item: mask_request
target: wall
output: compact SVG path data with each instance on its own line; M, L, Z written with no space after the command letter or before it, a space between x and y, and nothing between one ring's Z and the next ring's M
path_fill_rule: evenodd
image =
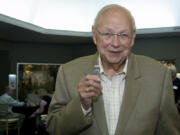
M138 54L140 54L152 57L158 60L168 60L175 59L176 65L178 72L180 72L180 37L163 37L159 38L142 38L136 39L134 47L133 47L132 51Z
M0 88L3 88L4 88L4 85L5 87L8 81L8 77L10 65L10 63L8 51L4 50L0 50L0 63L1 61L0 68ZM4 91L1 89L0 89L0 93L1 95Z
M0 85L0 89L2 89L4 85L8 84L8 81L6 77L7 77L9 73L11 73L15 74L16 72L16 66L17 62L43 63L64 63L78 57L91 54L97 51L96 50L96 49L92 42L87 42L78 44L68 43L70 44L64 43L65 44L51 43L32 43L22 42L20 43L0 40L0 57L2 54L5 62L3 64L6 68L0 69L4 71L4 76L0 76L2 85ZM156 59L176 59L176 65L179 72L180 72L180 37L168 37L154 38L150 37L152 38L137 38L135 42L135 44L132 50L134 52L138 54L140 54L152 57ZM6 53L6 55L3 55L4 50ZM2 67L2 59L1 61L1 65Z

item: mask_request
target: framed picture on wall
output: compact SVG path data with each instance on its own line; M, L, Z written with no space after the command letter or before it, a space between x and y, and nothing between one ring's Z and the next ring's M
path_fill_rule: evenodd
M60 65L60 64L34 63L17 63L17 91L16 95L19 100L25 100L28 94L33 94L40 95L44 94L50 95L54 92L55 88L56 77L58 69Z

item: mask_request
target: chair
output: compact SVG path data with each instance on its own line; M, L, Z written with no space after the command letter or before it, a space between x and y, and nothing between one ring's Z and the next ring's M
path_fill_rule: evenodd
M18 117L19 116L14 116L10 113L8 111L8 105L6 104L0 104L0 132L2 129L2 133L4 130L6 133L6 135L8 135L10 130L17 130L18 135L20 135L20 129L22 121L22 118Z

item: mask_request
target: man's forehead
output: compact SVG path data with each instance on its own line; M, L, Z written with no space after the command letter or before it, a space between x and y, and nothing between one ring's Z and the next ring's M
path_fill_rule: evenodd
M124 27L127 26L128 26L129 29L129 25L131 27L130 21L131 23L131 21L127 15L123 13L121 14L120 14L117 12L113 14L110 14L110 12L107 14L103 14L99 19L97 23L97 27L108 26L112 27L110 26L112 25L120 27L119 26L119 25Z

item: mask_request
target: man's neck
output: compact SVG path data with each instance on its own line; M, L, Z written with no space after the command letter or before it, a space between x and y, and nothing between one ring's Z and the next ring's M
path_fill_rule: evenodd
M7 93L5 93L9 96L11 96L11 94Z
M110 63L106 63L102 61L102 65L104 70L105 75L106 74L112 79L113 76L117 73L119 73L123 71L125 64L126 60L121 63L115 64Z

